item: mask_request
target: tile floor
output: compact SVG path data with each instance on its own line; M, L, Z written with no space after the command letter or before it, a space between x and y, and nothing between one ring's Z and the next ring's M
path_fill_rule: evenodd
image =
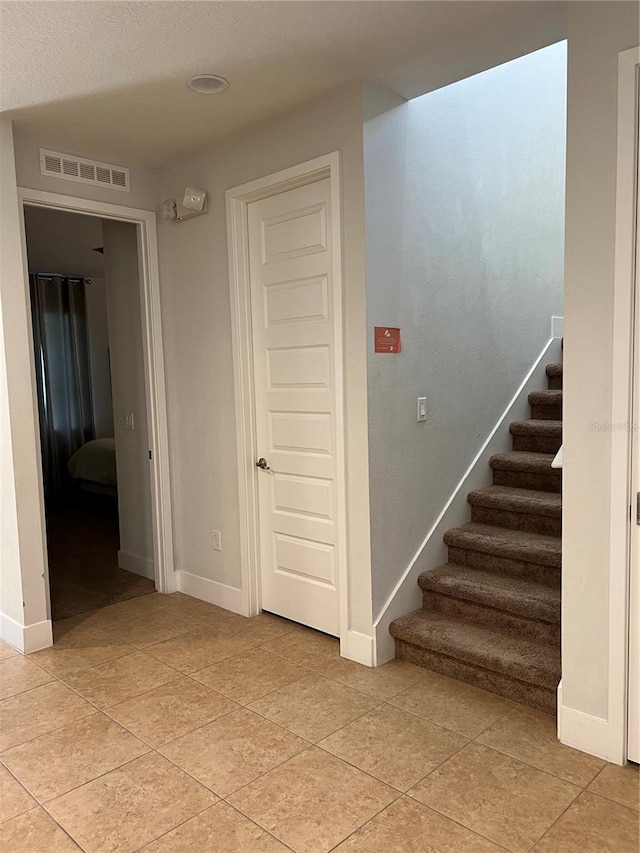
M557 744L553 718L398 660L374 670L340 659L337 641L267 614L249 620L179 594L164 596L152 594L56 623L56 646L26 657L0 646L0 849L5 853L51 853L82 850L93 853L277 853L475 853L497 851L559 853L635 853L638 849L639 797L637 767L620 768Z

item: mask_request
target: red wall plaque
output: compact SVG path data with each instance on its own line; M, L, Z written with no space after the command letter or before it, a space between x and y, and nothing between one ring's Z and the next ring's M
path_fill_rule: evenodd
M376 353L401 353L401 344L400 329L391 327L374 327L374 341Z

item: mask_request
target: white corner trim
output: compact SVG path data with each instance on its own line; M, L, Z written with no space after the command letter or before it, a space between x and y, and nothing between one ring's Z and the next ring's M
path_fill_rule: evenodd
M117 556L118 567L122 569L153 580L155 579L155 570L153 560L130 552L119 550Z
M247 611L247 602L243 590L209 579L200 577L185 571L176 571L177 589L183 593L239 614L246 616L250 615Z
M558 738L562 744L614 763L620 764L625 763L612 739L611 727L606 719L594 716L560 704L561 700L561 692L559 689L558 718Z
M0 639L23 654L28 654L52 646L53 641L52 623L50 619L28 625L22 625L5 614L0 613Z
M375 658L375 637L369 636L350 629L344 638L341 639L340 650L341 656L367 666L371 667L376 665Z
M560 341L555 337L548 341L488 437L471 463L384 604L374 622L375 642L375 662L377 666L395 657L395 644L388 630L391 621L421 607L422 596L416 580L422 571L446 561L446 547L443 542L443 536L446 531L469 521L468 492L490 485L491 471L488 463L491 456L509 447L509 426L512 421L526 420L530 417L527 398L530 391L542 389L546 377L545 370L547 362L560 360Z
M551 338L562 338L564 334L564 317L556 316L551 316Z

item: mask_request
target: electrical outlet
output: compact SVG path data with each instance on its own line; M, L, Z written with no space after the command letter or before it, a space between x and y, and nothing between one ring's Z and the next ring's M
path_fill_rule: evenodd
M214 550L218 551L222 551L221 542L221 532L216 530L212 531L212 545Z

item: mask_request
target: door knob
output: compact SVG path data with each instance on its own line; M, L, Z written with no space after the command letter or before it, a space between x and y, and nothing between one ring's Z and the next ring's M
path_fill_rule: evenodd
M265 458L262 457L255 463L257 467L263 470L270 470L270 468Z

